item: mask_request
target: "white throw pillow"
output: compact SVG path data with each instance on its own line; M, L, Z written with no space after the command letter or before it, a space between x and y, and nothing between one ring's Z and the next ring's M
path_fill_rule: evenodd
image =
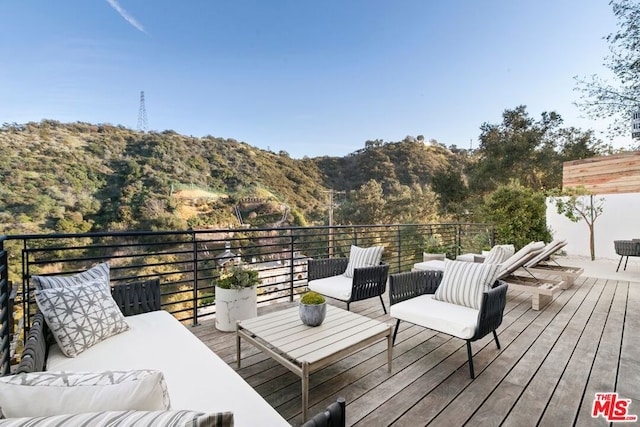
M349 260L344 275L349 278L353 277L354 271L357 268L370 267L379 265L381 260L384 248L383 246L378 246L363 248L352 245L350 249Z
M170 409L170 401L163 373L155 370L134 370L128 371L81 372L63 372L65 371L24 373L0 378L0 406L3 417L7 418L48 416L60 414L72 414L86 412L135 410L151 411Z
M22 427L26 426L41 427L61 426L70 427L102 426L117 427L139 427L143 426L164 427L232 427L234 423L233 412L208 413L186 410L176 410L172 411L118 411L90 412L75 414L56 415L48 417L18 418L0 420L0 427Z
M495 279L498 268L498 264L484 263L473 263L461 261L457 261L445 260L445 268L441 282L436 291L433 298L437 300L443 301L476 309L480 309L484 292L489 290Z
M69 276L40 276L36 275L32 276L33 284L36 290L73 286L79 284L90 282L100 279L104 279L108 289L110 282L110 267L108 261L97 265L83 272Z
M506 252L504 248L500 246L494 246L488 253L485 257L484 263L494 264L498 264L502 262L506 258L505 256Z
M66 287L38 290L35 291L36 302L63 353L68 357L74 357L86 349L107 338L124 331L129 328L120 309L114 300L103 279L99 279L92 282Z

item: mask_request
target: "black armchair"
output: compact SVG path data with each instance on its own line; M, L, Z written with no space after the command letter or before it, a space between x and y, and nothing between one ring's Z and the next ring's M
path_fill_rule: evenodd
M387 313L382 296L386 290L386 285L389 267L386 263L382 262L377 266L372 267L356 268L351 279L343 276L348 264L349 258L333 258L329 259L308 260L308 285L309 289L324 295L347 303L347 310L350 310L350 303L378 296L382 304L383 310Z
M625 265L623 270L626 271L629 256L640 256L640 239L634 239L632 240L618 240L614 241L614 246L616 253L621 256L620 260L617 267L616 272L618 272L622 261L626 255Z
M397 319L393 340L394 344L401 319L415 324L452 335L466 340L468 359L471 379L475 378L472 356L471 343L492 332L498 349L500 349L500 345L496 331L503 319L503 313L506 303L507 283L498 280L493 283L492 288L484 293L478 315L470 320L476 322L472 334L465 336L455 335L452 330L442 331L433 324L442 324L442 319L435 319L433 314L429 312L429 303L444 304L451 304L429 299L417 300L419 296L434 294L441 282L444 272L424 270L390 275L390 292L389 290L391 316ZM438 310L444 315L457 316L452 310ZM462 310L473 310L466 308Z
M345 427L346 423L345 398L340 397L323 411L317 414L312 418L303 424L302 427Z

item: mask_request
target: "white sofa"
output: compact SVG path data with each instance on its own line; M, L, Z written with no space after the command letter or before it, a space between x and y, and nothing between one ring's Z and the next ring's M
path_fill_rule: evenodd
M237 373L168 312L159 310L160 303L159 284L156 280L144 283L146 288L136 288L137 284L117 286L112 289L113 296L125 317L129 329L94 345L74 357L66 357L55 342L47 348L48 329L42 320L32 327L17 372L22 373L43 371L92 372L101 371L158 370L164 374L172 410L189 410L207 413L233 412L235 426L288 426L287 421L272 407ZM154 285L153 292L149 292L150 282Z
M167 385L172 409L189 409L208 413L233 411L235 426L254 426L258 425L285 426L289 425L248 383L168 312L160 310L125 318L130 329L95 345L74 358L65 357L57 345L51 346L47 362L47 371L86 371L152 369L163 372Z

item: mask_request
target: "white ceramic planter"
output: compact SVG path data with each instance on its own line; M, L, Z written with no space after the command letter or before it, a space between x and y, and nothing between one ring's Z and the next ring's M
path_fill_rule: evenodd
M257 316L257 296L256 287L237 289L224 289L215 286L215 304L216 308L215 323L216 328L221 331L230 332L236 330L236 322L252 318Z

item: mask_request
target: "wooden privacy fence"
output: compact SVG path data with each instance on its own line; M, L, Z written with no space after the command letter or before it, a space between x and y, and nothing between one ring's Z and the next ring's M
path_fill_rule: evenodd
M564 162L563 167L563 188L582 186L593 194L603 194L636 193L640 192L640 151L616 155L597 157L588 159Z

